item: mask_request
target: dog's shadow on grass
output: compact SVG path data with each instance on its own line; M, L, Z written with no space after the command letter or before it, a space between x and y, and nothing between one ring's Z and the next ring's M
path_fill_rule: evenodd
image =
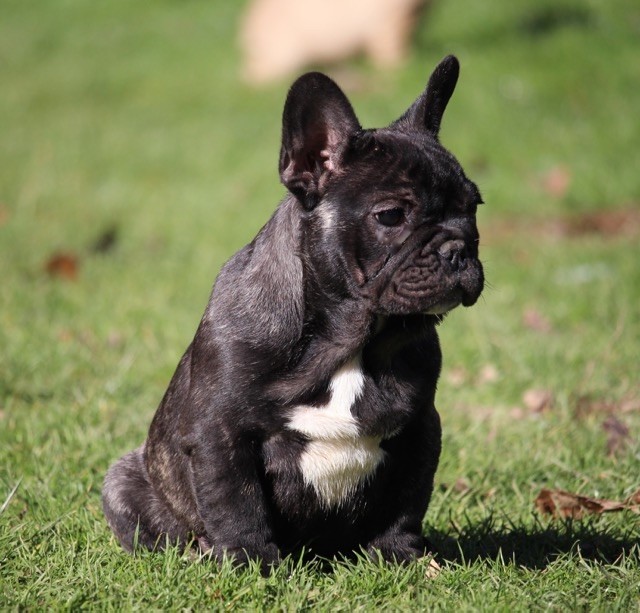
M615 533L596 520L583 522L567 520L547 524L537 523L533 526L496 526L491 518L477 524L468 526L455 536L449 533L432 531L427 536L440 560L461 564L481 560L500 560L530 569L543 569L559 558L568 554L575 554L586 560L612 564L630 555L640 556L640 542L636 535ZM637 516L633 516L633 521L637 521Z

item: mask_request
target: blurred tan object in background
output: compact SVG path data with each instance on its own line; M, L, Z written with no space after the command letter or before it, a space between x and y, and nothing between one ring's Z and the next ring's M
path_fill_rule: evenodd
M386 68L397 66L406 55L412 33L421 8L426 4L426 0L278 0L253 0L247 7L240 29L240 43L243 56L243 77L247 82L256 85L286 77L309 65L332 63L363 52L376 66Z

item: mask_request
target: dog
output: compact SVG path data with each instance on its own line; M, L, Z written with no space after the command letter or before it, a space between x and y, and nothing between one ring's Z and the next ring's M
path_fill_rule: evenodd
M397 121L382 129L362 129L347 97L333 81L321 73L307 73L292 84L284 108L279 174L289 192L254 240L233 256L221 269L195 337L183 356L152 421L145 444L116 461L104 478L103 507L109 525L124 548L164 549L170 543L242 565L257 559L266 570L289 554L328 558L364 552L388 561L407 562L428 553L421 525L430 499L441 446L441 427L433 401L442 361L436 327L451 308L474 305L484 286L484 273L478 257L477 205L482 202L479 190L437 138L442 116L458 80L459 63L449 55L434 70L423 93Z
M398 66L405 58L420 14L428 3L427 0L323 0L322 10L313 10L312 5L304 0L253 0L247 7L240 26L239 41L243 56L242 73L245 81L256 86L280 79L310 64L336 62L363 52L378 68L390 68Z

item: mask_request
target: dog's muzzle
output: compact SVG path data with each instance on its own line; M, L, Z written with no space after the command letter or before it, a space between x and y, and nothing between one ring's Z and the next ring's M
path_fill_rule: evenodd
M443 231L431 235L425 243L424 239L416 244L408 246L407 252L398 255L401 259L393 271L385 288L380 297L380 307L383 312L389 314L407 314L418 313L443 314L459 305L470 306L476 302L482 291L484 284L483 268L477 257L477 250L474 236L471 248L469 239L465 240L460 231Z

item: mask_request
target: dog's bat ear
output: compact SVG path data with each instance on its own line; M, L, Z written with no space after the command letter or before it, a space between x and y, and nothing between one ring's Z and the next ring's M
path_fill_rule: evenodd
M454 90L459 76L459 62L455 56L449 55L440 62L433 72L424 91L402 117L395 122L394 126L408 126L414 129L425 130L437 139L443 114Z
M279 166L281 181L297 198L308 211L314 208L322 196L328 180L332 174L339 170L343 153L351 135L361 128L351 105L344 93L330 78L320 73L307 73L295 81L288 94L283 113L282 142Z

